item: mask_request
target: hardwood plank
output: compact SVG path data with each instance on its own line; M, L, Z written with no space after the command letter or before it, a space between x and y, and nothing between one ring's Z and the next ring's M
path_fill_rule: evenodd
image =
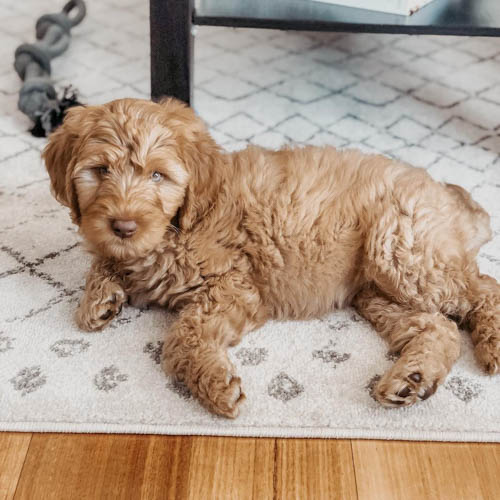
M276 471L276 499L303 499L307 498L320 499L338 499L345 500L357 498L356 488L351 445L349 440L342 440L278 439L277 444Z
M0 500L9 500L13 498L27 453L32 435L31 433L22 433L0 432Z
M252 439L163 436L36 434L33 439L17 489L16 498L36 498L53 499L66 498L93 499L122 498L126 499L203 498L272 498L273 488L274 439Z
M481 490L482 498L489 499L497 499L500 489L500 444L486 443L469 443L468 447L477 472Z
M231 500L256 498L257 499L273 499L274 439L197 437L193 437L192 442L189 471L187 498L197 500L203 500L230 498Z
M0 433L0 498L42 498L46 499L73 498L176 499L253 498L329 498L357 498L357 490L361 499L456 499L496 499L500 486L500 445L490 444L423 443L372 441L352 441L344 440L262 439L162 436L37 434Z
M150 436L120 435L47 434L33 434L30 446L18 485L15 499L41 498L45 500L66 498L91 499L125 499L140 498L149 442Z
M491 499L497 499L500 491L500 444L490 443L468 443L468 447L474 463L476 473L479 479L479 483L481 490L482 498Z
M381 499L385 500L405 498L407 500L427 498L440 499L497 499L500 486L500 446L493 444L416 442L358 441L352 441L358 492L360 500L368 499L372 500Z
M149 500L170 498L183 499L187 498L187 488L189 472L189 468L193 438L180 436L151 436L145 467L144 476L141 492L141 498Z

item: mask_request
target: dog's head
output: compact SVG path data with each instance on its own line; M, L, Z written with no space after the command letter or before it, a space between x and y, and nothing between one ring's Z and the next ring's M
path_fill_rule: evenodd
M193 214L189 207L197 204L191 183L208 182L210 165L218 150L202 122L191 109L172 98L159 104L135 99L122 99L100 106L76 107L69 110L62 126L51 135L43 155L51 181L52 191L57 200L71 209L72 220L80 226L80 231L92 249L102 255L120 260L144 256L161 242L174 217L179 216L181 228L187 229L192 222Z

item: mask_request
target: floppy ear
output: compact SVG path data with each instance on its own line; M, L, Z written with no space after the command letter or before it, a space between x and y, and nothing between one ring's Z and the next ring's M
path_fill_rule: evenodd
M80 106L69 109L62 125L49 136L49 141L42 154L51 182L51 191L54 197L62 204L70 208L72 221L77 225L80 221L80 213L77 196L73 183L72 176L75 160L74 150L79 137L79 129L81 129L81 120L82 116L85 111L85 107Z
M181 229L188 230L212 205L219 189L220 179L218 171L223 165L221 158L222 152L209 133L207 127L201 118L197 116L193 110L184 103L172 98L168 98L160 102L167 127L175 131L180 157L189 172L189 180L183 205L180 210L179 222Z

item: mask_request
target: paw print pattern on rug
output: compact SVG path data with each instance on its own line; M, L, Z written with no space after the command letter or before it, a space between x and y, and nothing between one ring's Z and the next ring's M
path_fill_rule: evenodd
M1 333L0 334L0 353L3 353L8 351L9 350L13 349L13 342L15 339L11 337L6 336Z
M98 390L108 392L114 389L121 383L128 380L128 375L122 374L119 370L115 365L111 365L111 366L103 368L94 378L94 383Z
M267 349L263 348L241 348L236 354L236 358L241 360L242 365L247 366L256 366L263 362L267 359L268 353Z
M312 357L316 359L321 359L325 363L334 363L333 367L336 368L337 365L350 359L351 354L347 353L342 354L334 350L335 344L332 340L325 346L319 350L314 350L312 353Z
M348 328L349 324L349 322L347 321L340 321L333 323L329 323L328 326L329 329L335 331L340 331L345 329Z
M191 392L185 384L174 379L171 379L166 385L167 388L176 394L181 398L185 400L189 400L192 396Z
M373 376L365 387L365 388L368 392L371 398L375 401L376 401L375 394L374 395L375 388L377 384L380 380L381 379L381 375L377 374Z
M353 322L358 323L362 323L367 322L365 319L356 312L353 312L350 316L350 320Z
M59 358L69 357L85 352L89 348L91 344L83 339L61 339L50 346L50 350L55 353Z
M450 391L459 399L468 404L473 399L478 397L482 391L482 386L479 384L465 377L453 376L447 381L444 388Z
M268 395L274 398L286 402L297 397L304 391L304 387L301 385L294 379L283 372L274 377L268 385Z
M142 308L124 308L123 312L117 317L116 317L112 323L108 325L108 328L115 329L120 328L125 325L130 324L135 320L141 318L144 313L150 309L147 306Z
M21 395L24 396L37 390L43 386L46 382L46 376L42 374L40 366L30 366L32 367L27 367L19 371L17 375L10 380L13 386L16 391L21 391Z
M158 341L154 342L149 342L144 346L143 351L144 353L149 354L150 358L157 364L160 364L161 360L161 356L163 348L164 342L162 341Z

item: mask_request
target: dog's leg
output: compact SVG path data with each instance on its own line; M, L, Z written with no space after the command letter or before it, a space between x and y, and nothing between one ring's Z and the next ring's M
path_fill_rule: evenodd
M490 276L477 274L470 279L470 287L468 290L468 301L471 305L471 308L465 319L471 330L472 335L472 340L475 346L475 352L476 358L485 371L490 374L495 374L500 372L500 284Z
M171 328L166 338L163 350L163 367L166 373L172 375L185 384L204 406L215 413L232 418L238 416L240 403L245 399L241 387L241 381L227 355L227 347L236 344L243 334L263 324L261 301L258 292L250 287L235 283L225 276L224 281L220 280L211 283L208 289L197 294L192 303L181 310L179 318Z
M460 354L460 340L457 325L440 313L420 312L394 302L383 296L375 286L367 286L354 298L354 305L361 315L371 322L375 328L389 343L391 351L402 354L395 364L382 376L375 389L375 397L383 406L408 406L420 400L426 399L435 392L437 388L443 381Z
M76 313L76 320L79 327L84 330L89 331L97 331L102 329L115 317L121 312L123 304L127 299L119 277L113 271L108 262L104 260L96 259L92 264L86 278L86 283L85 290Z

